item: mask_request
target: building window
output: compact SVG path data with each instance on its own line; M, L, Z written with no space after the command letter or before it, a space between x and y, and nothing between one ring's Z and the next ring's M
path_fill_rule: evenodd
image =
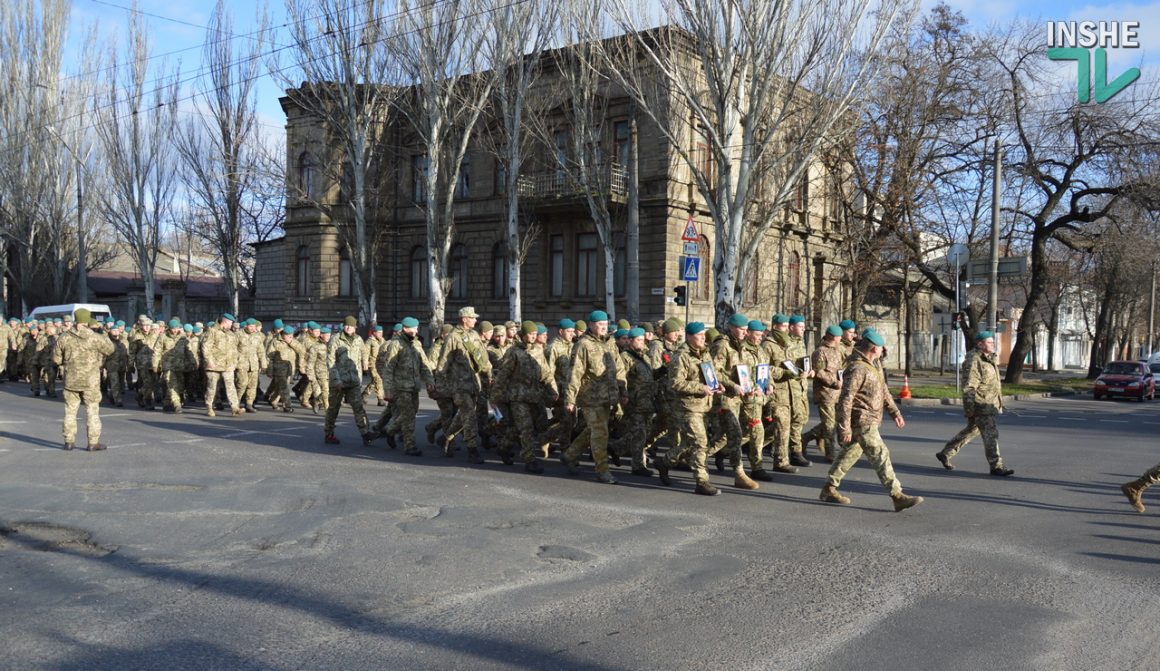
M455 299L465 299L468 294L468 270L469 262L468 253L465 245L457 242L450 250L449 262L450 288L449 297Z
M341 248L340 255L339 278L339 296L344 297L349 297L354 295L353 284L353 270L350 255L345 244Z
M759 302L759 291L761 268L761 257L760 252L757 252L752 259L747 276L743 278L743 305L750 306L756 306Z
M786 271L786 290L785 303L787 308L796 309L802 305L801 286L801 254L795 251L791 254Z
M588 297L597 295L597 255L598 237L596 233L582 233L577 235L576 295Z
M699 280L693 284L690 298L696 298L708 302L712 301L711 288L712 290L712 284L710 280L710 246L707 236L701 235L698 244L698 258L700 259L699 276Z
M550 296L555 297L563 297L564 258L564 235L551 235L550 240L549 260L550 274Z
M794 192L792 203L793 210L800 212L805 212L808 207L809 201L809 181L808 170L805 170Z
M305 151L300 154L298 161L298 187L300 191L299 197L303 199L311 199L314 197L317 178L317 168L313 156L308 152Z
M347 160L343 165L339 181L339 189L338 200L340 205L350 204L353 200L355 195L354 184L354 170L352 164Z
M630 158L630 125L628 121L619 121L614 124L614 160L621 166L628 166Z
M411 168L413 188L412 196L414 203L424 203L426 200L426 184L429 163L426 155L412 155Z
M614 283L614 295L617 297L624 297L626 292L627 266L627 254L625 246L620 246L615 250L613 271Z
M301 245L297 248L296 257L296 281L295 288L298 296L308 296L310 287L310 255L308 245Z
M500 299L507 298L509 290L509 277L505 243L501 241L493 245L492 254L493 276L493 298Z
M557 188L562 188L566 182L567 178L567 166L568 146L569 140L567 132L563 131L557 131L554 139L555 149L555 178Z
M426 251L424 247L420 246L416 246L412 251L410 257L410 298L417 299L427 298L429 294L429 285L428 262Z
M465 153L462 158L458 173L455 191L455 196L461 198L466 198L470 196L470 191L471 157L470 153Z
M500 157L495 160L495 167L494 172L495 178L494 195L505 195L507 192L507 168L505 162Z

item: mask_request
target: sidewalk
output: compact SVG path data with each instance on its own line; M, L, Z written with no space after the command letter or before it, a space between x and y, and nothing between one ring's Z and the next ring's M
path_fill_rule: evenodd
M961 398L909 399L904 400L898 399L898 394L902 387L904 376L901 369L896 370L887 370L887 379L891 392L900 405L915 407L944 406L961 406ZM931 385L955 385L955 370L949 369L940 376L937 370L916 370L914 375L910 376L909 381L911 387ZM1070 369L1063 371L1024 371L1024 382L1048 382L1054 380L1065 380L1085 377L1087 370ZM1077 395L1075 391L1057 391L1052 392L1007 395L1003 396L1004 401L1015 401ZM1000 368L1000 375L1005 374L1006 368Z

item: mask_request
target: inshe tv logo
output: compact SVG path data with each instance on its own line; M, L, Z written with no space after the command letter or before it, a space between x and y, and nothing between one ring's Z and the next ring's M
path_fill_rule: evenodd
M1107 48L1139 48L1137 35L1139 21L1083 21L1079 22L1049 21L1047 25L1047 56L1053 60L1072 60L1077 62L1077 96L1080 103L1089 103L1093 83L1096 103L1101 104L1108 101L1138 79L1141 75L1139 68L1131 67L1109 83L1107 73ZM1093 52L1095 65L1093 82L1091 63Z

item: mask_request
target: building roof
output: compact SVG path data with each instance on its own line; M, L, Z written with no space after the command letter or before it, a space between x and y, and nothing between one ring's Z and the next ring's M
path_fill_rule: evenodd
M142 281L136 272L97 270L88 272L88 287L96 296L108 296L123 295L140 288ZM225 283L223 278L206 276L191 276L184 279L186 285L185 296L189 298L227 299ZM154 279L155 291L161 294L163 283L174 281L184 281L180 275L165 273L156 273Z

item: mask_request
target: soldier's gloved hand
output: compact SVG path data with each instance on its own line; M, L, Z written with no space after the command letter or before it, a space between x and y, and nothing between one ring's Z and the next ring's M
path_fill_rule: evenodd
M847 430L840 430L838 434L839 436L839 440L844 444L849 444L852 440L852 432Z

